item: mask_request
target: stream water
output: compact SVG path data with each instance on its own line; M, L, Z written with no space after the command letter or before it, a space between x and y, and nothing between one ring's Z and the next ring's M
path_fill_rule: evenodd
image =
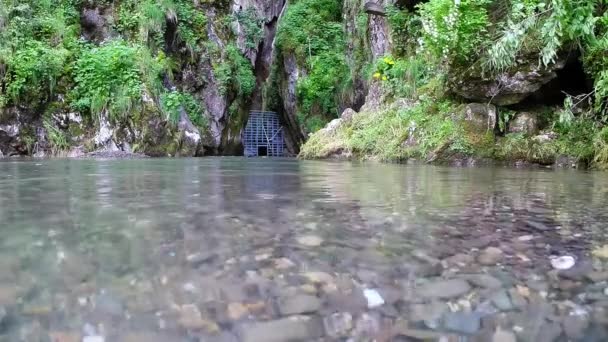
M526 170L498 168L459 168L301 161L277 159L206 158L198 159L68 160L0 161L0 341L133 341L440 341L606 341L608 337L608 218L608 174L597 172ZM554 268L566 265L573 259L575 265L562 271Z

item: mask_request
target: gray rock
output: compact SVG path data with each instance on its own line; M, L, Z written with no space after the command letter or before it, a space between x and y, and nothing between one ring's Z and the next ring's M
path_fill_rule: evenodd
M467 99L484 103L492 103L501 106L512 105L520 102L530 95L538 90L545 84L558 76L555 71L564 67L565 61L561 60L547 68L540 66L536 56L520 62L520 65L508 71L503 72L497 75L484 75L479 68L470 68L465 74L461 74L457 80L451 80L449 85L452 91Z
M584 336L585 332L589 325L589 320L587 315L571 315L564 318L563 324L563 328L565 333L567 337L573 340L578 340Z
M335 313L323 319L323 324L325 328L327 335L331 337L336 338L344 336L348 336L349 331L353 328L353 319L351 314L347 312L341 312L339 313Z
M494 293L489 297L492 302L499 310L504 311L508 311L513 309L513 305L509 296L506 290L501 290Z
M323 321L319 317L313 316L292 316L285 318L271 321L251 323L239 327L239 335L242 342L258 342L262 341L267 342L308 341L322 337L324 333Z
M503 257L503 253L501 249L494 247L488 247L482 251L478 257L478 262L483 265L490 266L494 265L501 261Z
M491 289L501 288L503 286L502 282L498 279L490 275L486 274L473 274L471 275L467 275L463 277L470 283L478 287L486 288Z
M566 270L560 270L558 274L560 277L572 280L581 281L594 271L593 265L590 260L579 260L570 268Z
M514 333L510 331L507 331L498 329L493 335L492 338L492 342L517 342L517 339Z
M472 289L468 282L462 279L452 279L450 280L440 280L424 284L419 287L416 291L419 296L426 298L439 298L446 299L458 297L463 295L467 293Z
M593 271L595 272L591 272L588 274L586 276L587 279L593 282L600 282L608 280L608 271Z
M539 121L538 114L533 112L518 112L515 116L509 123L508 132L511 133L524 133L528 135L534 135L538 133L539 129Z
M372 337L378 334L380 330L380 315L377 313L364 313L355 321L355 327L353 331L353 335L357 337L359 341L363 337Z
M555 323L546 323L541 325L537 332L535 337L533 339L529 339L529 341L534 342L553 342L557 340L560 336L562 334L562 330L559 324Z
M369 14L375 15L384 16L386 15L384 7L380 4L373 2L366 2L364 6L365 12Z
M483 130L488 130L492 131L496 127L497 119L497 114L496 107L490 104L490 105L483 103L470 103L465 106L464 113L465 120L470 122L479 128Z
M102 313L107 314L114 316L121 316L124 311L124 307L122 302L117 298L111 294L106 292L102 292L102 293L95 297L95 305L96 309Z
M522 308L526 306L527 305L527 301L526 300L515 288L511 288L510 290L509 288L509 294L512 303L515 308Z
M469 334L473 334L480 330L481 324L481 318L479 314L475 313L454 312L452 313L446 313L444 316L444 325L445 329L451 331L459 333Z
M354 110L350 108L346 108L343 112L340 117L342 121L343 122L347 122L351 121L353 117L358 113L354 111Z
M434 301L427 304L413 304L410 308L410 312L409 319L414 322L423 322L428 327L432 329L437 329L440 324L440 320L444 313L448 311L448 305L442 302Z
M350 312L354 314L362 312L366 309L368 304L367 300L364 296L362 291L358 289L355 289L349 293L338 291L328 293L327 296L328 307L329 307L335 310L344 311Z
M280 298L278 304L280 313L283 315L290 315L308 313L314 312L320 309L322 305L322 303L320 299L314 296L302 294L295 294L297 295L286 297Z

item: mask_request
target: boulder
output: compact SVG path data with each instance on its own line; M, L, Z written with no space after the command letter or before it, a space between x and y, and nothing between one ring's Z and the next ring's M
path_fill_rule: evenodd
M560 61L548 67L539 66L537 58L530 57L510 70L494 75L485 75L479 70L473 68L463 74L456 80L450 80L450 87L454 93L467 99L482 102L490 103L501 106L517 104L549 82L557 77L556 71L561 69L565 66L565 61Z
M536 135L539 131L539 118L537 113L531 112L518 112L513 119L509 122L508 133L523 133L529 135Z
M340 117L343 122L347 122L352 120L352 119L357 113L357 112L350 108L346 108L341 115L341 117Z
M186 156L191 157L202 154L201 137L200 132L196 126L192 123L187 114L185 110L182 107L180 110L180 118L178 124L178 129L180 133L181 137L181 141L180 148L178 152L179 156Z
M99 42L103 41L109 37L109 28L112 22L112 18L111 11L98 8L84 8L81 13L80 22L84 38L90 41L94 41Z
M367 2L364 6L365 12L372 15L385 16L386 14L384 6L380 4L373 2Z
M476 127L480 129L493 131L496 126L497 120L497 111L495 106L490 104L476 103L470 103L465 106L464 113L465 120L470 122Z

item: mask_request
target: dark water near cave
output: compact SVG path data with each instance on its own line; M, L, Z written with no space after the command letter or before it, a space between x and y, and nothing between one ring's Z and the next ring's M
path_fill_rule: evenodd
M393 326L406 319L412 327L440 334L468 336L491 336L495 329L485 325L467 332L415 320L413 305L428 305L438 299L414 295L417 289L440 279L462 279L462 274L485 273L500 279L505 290L526 287L525 306L496 310L482 315L525 314L535 303L548 302L557 318L534 315L539 325L559 323L562 339L567 338L563 320L577 312L588 321L583 330L594 336L603 336L596 312L603 309L608 298L600 298L608 284L597 281L563 279L555 275L549 262L551 256L572 255L579 262L588 260L596 271L604 270L603 260L590 257L590 252L608 242L608 174L597 172L524 170L497 168L459 168L232 158L189 159L0 161L0 341L80 341L85 336L102 336L108 341L212 341L263 340L250 330L263 329L255 324L291 315L283 306L285 299L302 293L320 299L317 307L294 311L327 323L307 326L323 330L302 340L340 340L330 334L327 321L331 314L348 312L352 317L352 326L341 333L358 341L398 339ZM451 306L443 311L478 312L487 293L472 286L468 293L457 298L438 298ZM494 263L479 264L477 257L488 246L498 247L504 254ZM359 292L364 289L376 289L386 303L370 309ZM529 330L514 318L503 328L523 337Z

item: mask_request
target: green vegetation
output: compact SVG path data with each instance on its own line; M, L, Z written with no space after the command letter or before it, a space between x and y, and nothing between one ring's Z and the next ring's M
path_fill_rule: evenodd
M225 54L222 58L222 62L214 65L215 75L219 83L219 92L224 95L233 94L241 98L250 96L255 88L255 76L253 73L251 63L241 54L236 46L232 44L226 47Z
M88 126L98 124L100 116L107 116L112 123L139 131L146 131L145 125L154 117L176 123L181 109L185 110L193 123L203 130L209 129L203 103L194 94L205 80L192 80L197 85L185 84L181 74L199 69L203 60L212 64L220 90L236 112L254 91L256 81L251 64L236 46L236 33L231 30L237 21L245 33L248 48L258 44L263 35L262 22L252 7L232 15L228 12L229 1L153 0L124 0L118 1L92 0L0 0L0 116L6 109L17 108L33 116L31 121L45 129L53 150L60 151L69 147L71 132L69 127L52 122L53 114L72 112L82 115ZM215 10L215 22L211 23L224 44L221 49L208 37L208 19L205 13L211 5ZM23 135L22 139L29 148L31 137ZM91 135L91 131L87 130L79 134Z
M381 85L387 100L396 104L358 114L330 130L323 130L313 135L302 149L301 157L314 158L342 153L357 158L375 158L392 161L414 158L440 160L446 156L467 156L491 158L508 161L523 160L543 164L553 164L559 156L569 156L598 168L608 168L608 116L607 112L608 94L608 3L603 0L515 0L507 2L484 0L430 0L419 4L415 11L393 7L387 8L387 17L393 42L392 53L375 61L370 81ZM579 54L587 74L595 85L590 93L566 97L563 108L547 107L539 115L540 124L544 131L538 137L524 133L508 133L517 112L514 108L498 108L496 130L481 131L465 121L458 106L462 99L452 98L447 90L454 80L466 80L467 73L476 72L491 80L500 72L515 72L532 64L549 68L566 56Z
M468 152L470 148L465 136L463 126L446 118L456 110L452 103L446 101L438 103L428 99L399 108L390 108L361 115L355 115L353 119L344 123L334 131L321 131L313 135L301 151L301 156L305 158L313 158L326 157L339 151L348 153L358 158L377 158L383 161L398 161L410 158L426 158L433 152L447 144L451 144L452 150L460 152Z
M193 124L200 128L207 128L208 124L206 116L204 116L204 111L197 100L190 94L177 91L171 91L173 92L168 92L161 95L161 100L162 110L171 121L175 123L178 122L181 108L185 110Z
M277 35L277 46L283 56L294 55L299 64L305 68L306 72L299 80L297 85L298 107L297 117L303 127L309 132L313 132L321 127L325 123L339 115L338 106L341 97L351 84L352 79L345 57L345 38L342 23L342 0L299 0L291 3L279 25Z

